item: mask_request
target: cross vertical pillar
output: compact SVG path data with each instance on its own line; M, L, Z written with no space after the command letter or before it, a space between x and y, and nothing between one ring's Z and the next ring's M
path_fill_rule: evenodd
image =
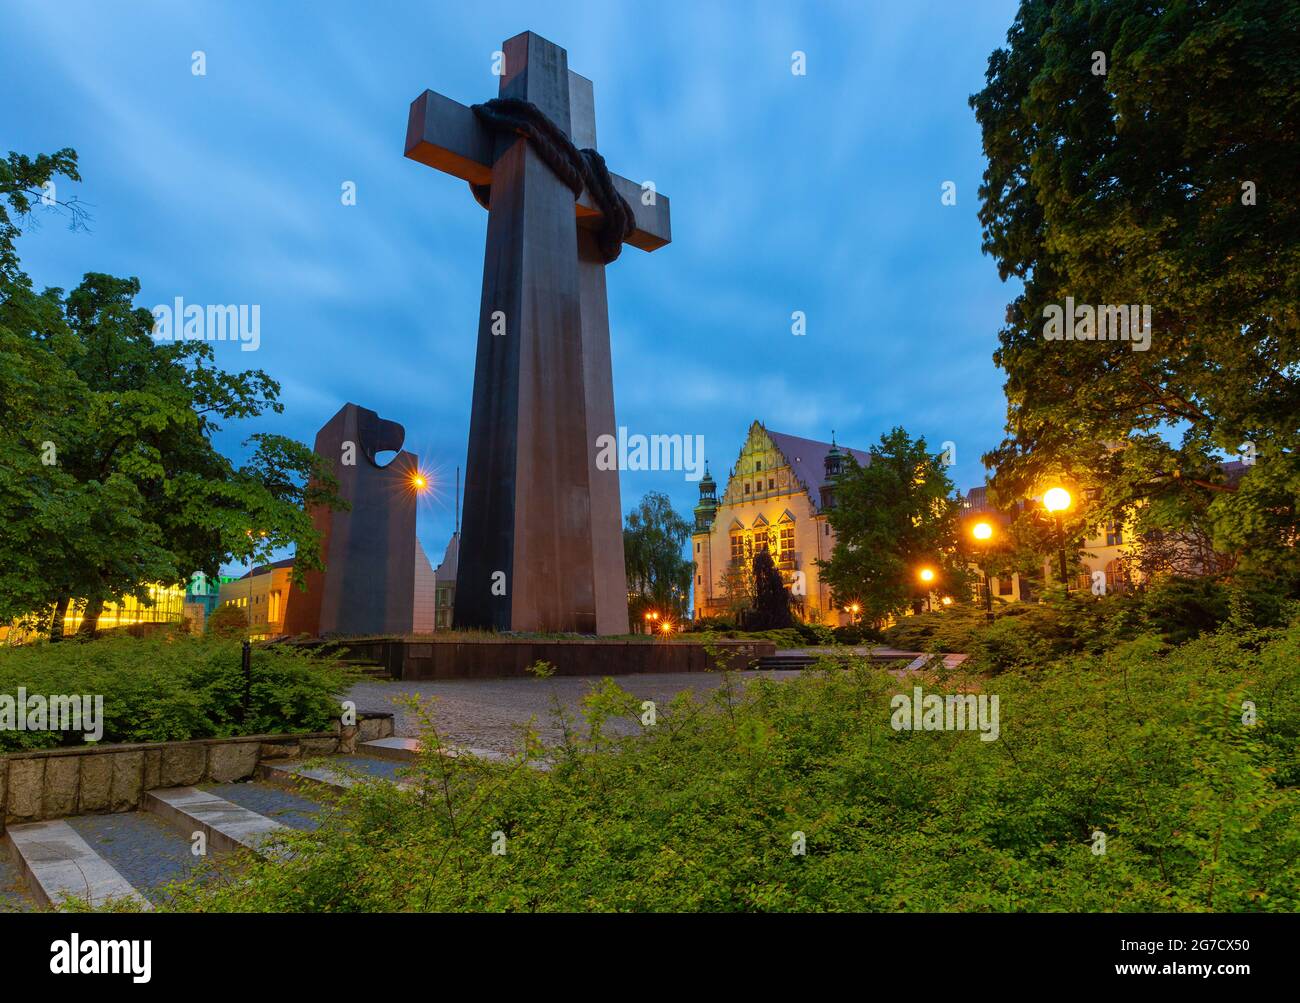
M595 443L601 435L617 436L613 389L611 347L606 286L606 268L595 231L580 227L577 234L579 287L586 414L589 439L589 469L594 589L598 635L617 635L629 633L625 560L622 538L622 516L619 471L597 469ZM569 71L570 116L570 138L579 149L597 149L593 84L589 79Z
M496 136L465 492L465 514L457 580L455 622L457 627L596 633L597 626L590 476L594 440L587 422L588 397L573 194L521 136ZM500 96L528 99L563 129L570 124L569 74L564 50L527 31L505 42Z

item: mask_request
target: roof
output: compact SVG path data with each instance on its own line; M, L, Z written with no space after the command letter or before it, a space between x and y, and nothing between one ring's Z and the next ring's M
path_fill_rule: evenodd
M288 558L268 564L259 566L232 580L240 580L256 576L267 573L273 570L292 567L295 562L295 558Z
M805 489L815 505L820 497L818 489L825 481L825 458L833 443L820 441L765 429L766 434L790 464L795 477ZM872 458L869 452L835 444L843 455L852 455L862 467L869 465Z

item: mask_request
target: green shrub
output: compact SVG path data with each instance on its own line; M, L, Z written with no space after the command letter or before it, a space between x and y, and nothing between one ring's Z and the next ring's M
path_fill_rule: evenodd
M253 646L251 661L251 699L248 715L243 714L244 678L239 641L169 635L138 639L121 635L89 642L66 641L0 649L0 693L16 697L20 686L30 695L103 695L104 742L157 741L327 729L339 715L339 698L356 674L337 663L283 646ZM0 751L83 744L82 733L0 730Z
M547 771L521 767L540 754L534 732L522 737L519 760L505 764L438 756L433 726L425 727L425 756L411 771L412 789L360 784L343 796L344 813L326 816L317 831L290 834L293 858L253 863L240 882L188 885L165 908L240 911L969 911L1296 912L1300 900L1300 628L1246 632L1225 628L1172 649L1154 635L991 680L957 674L947 687L975 686L1000 699L1000 738L986 743L972 732L894 731L890 700L905 684L860 659L834 671L818 667L787 683L726 673L709 696L681 695L631 738L613 739L604 723L612 716L640 714L639 703L606 679L586 703L588 732L568 730ZM1020 615L1001 619L989 636L1026 626ZM1246 700L1257 705L1258 721L1248 728L1242 716ZM1093 854L1096 831L1106 835L1105 854ZM791 853L798 832L806 838L806 854Z
M217 607L206 619L204 630L206 634L217 637L228 638L235 637L242 638L247 635L249 626L247 614L243 608L230 604L226 604Z

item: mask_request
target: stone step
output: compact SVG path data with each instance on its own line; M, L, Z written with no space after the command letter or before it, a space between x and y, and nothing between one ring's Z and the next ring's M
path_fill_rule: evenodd
M418 739L395 736L358 743L356 751L360 754L396 761L409 762L417 760L422 745Z
M0 845L0 914L35 911L38 907L36 901L28 891L22 872L14 859L15 855L9 847Z
M281 823L290 828L309 831L316 829L320 823L320 815L332 810L318 801L302 796L302 792L295 792L281 786L262 782L237 782L221 784L203 784L200 789Z
M203 832L206 836L209 851L228 852L244 849L258 852L262 843L287 829L286 825L209 792L191 787L150 790L143 795L142 807L169 822L183 833Z
M358 743L356 750L358 754L389 760L409 763L418 759L422 745L418 739L394 736L393 737ZM443 748L442 754L452 758L467 755L493 762L504 762L511 758L508 754L489 749L473 747Z
M195 853L196 847L188 832L181 832L163 819L147 811L134 811L122 813L82 815L65 819L92 849L120 873L126 880L155 905L167 900L166 886L172 882L182 881L198 875L206 880L219 875L220 866L203 870L206 858Z
M146 910L153 908L148 900L114 867L94 850L67 820L52 820L11 826L7 830L4 838L17 856L18 865L37 903L43 907L59 908L66 899L75 897L88 901L91 906L99 908L111 900L130 899Z
M392 782L406 787L410 783L397 775L404 765L403 761L364 755L350 756L333 756L323 760L291 761L280 763L264 763L258 766L259 774L264 780L292 788L302 785L322 787L336 791L345 791L359 781Z

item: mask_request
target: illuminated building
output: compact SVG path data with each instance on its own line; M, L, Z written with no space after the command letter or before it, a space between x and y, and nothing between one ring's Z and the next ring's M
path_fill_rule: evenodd
M691 556L696 565L693 602L694 618L735 616L738 577L761 549L767 548L791 593L792 607L805 620L835 626L849 624L852 615L832 607L829 585L822 582L817 562L831 557L836 538L826 514L834 504L834 484L845 468L848 455L864 466L872 461L869 453L828 443L767 430L755 420L720 496L708 471L699 484L700 502L696 507Z

